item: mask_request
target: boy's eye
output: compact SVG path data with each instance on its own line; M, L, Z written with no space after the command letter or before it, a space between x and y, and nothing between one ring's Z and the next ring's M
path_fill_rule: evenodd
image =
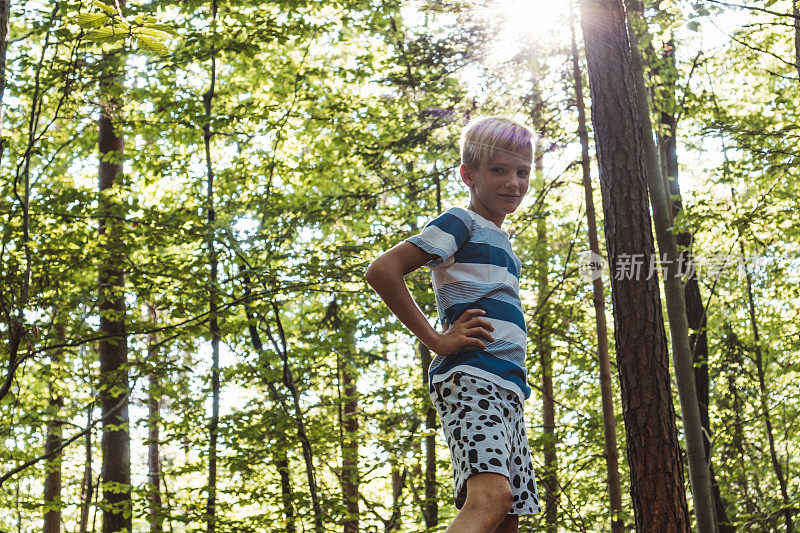
M490 171L494 173L499 173L503 172L503 168L501 167L494 167L490 168Z

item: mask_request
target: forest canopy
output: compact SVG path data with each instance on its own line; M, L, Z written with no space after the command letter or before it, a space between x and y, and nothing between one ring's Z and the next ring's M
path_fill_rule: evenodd
M523 272L520 288L527 332L527 429L544 512L520 520L520 531L647 531L648 462L668 461L671 476L658 497L684 520L676 530L793 531L800 525L800 387L800 195L800 0L710 0L329 0L183 0L0 0L0 522L4 531L443 531L455 514L448 448L429 397L426 371L433 354L400 323L363 280L368 264L452 206L466 207L470 194L459 175L459 132L474 116L505 115L535 131L534 170L523 205L504 222ZM405 278L414 298L433 325L438 317L428 269L419 269ZM663 402L652 417L639 410L658 394ZM652 386L643 363L664 367ZM660 430L673 448L646 444Z

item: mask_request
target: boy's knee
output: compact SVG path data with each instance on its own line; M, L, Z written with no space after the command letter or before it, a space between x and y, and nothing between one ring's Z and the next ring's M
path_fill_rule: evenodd
M504 476L494 475L502 479L491 479L489 483L476 483L468 484L467 496L465 505L480 509L484 512L501 518L507 515L513 503L513 496L507 480Z

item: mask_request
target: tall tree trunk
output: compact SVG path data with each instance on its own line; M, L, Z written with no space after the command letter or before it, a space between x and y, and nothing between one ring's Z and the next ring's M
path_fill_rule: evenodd
M333 310L333 315L343 339L352 341L339 353L345 357L337 356L341 386L340 393L340 413L342 468L341 479L343 496L346 512L343 528L344 533L359 533L359 515L358 426L357 410L358 404L358 392L356 387L358 374L352 351L355 345L355 333L353 327L348 324L344 324L336 317L337 311ZM338 307L334 298L331 307Z
M631 477L631 492L637 531L661 531L684 532L691 530L684 488L684 481L671 394L666 341L657 280L627 271L625 261L633 257L653 257L654 249L648 206L639 115L636 98L634 74L622 0L581 0L582 23L592 99L592 116L595 133L606 229L606 238L612 276L612 299L615 321L615 337Z
M160 490L161 482L161 466L159 432L161 422L160 405L160 385L158 375L152 371L149 377L148 400L148 451L149 513L150 532L159 533L163 531L163 524L164 520L162 499ZM148 337L148 360L154 365L158 359L157 334L151 333ZM157 313L155 307L148 305L148 311L153 329L157 327Z
M306 426L300 401L300 395L295 382L289 361L288 347L278 307L274 302L270 302L275 317L280 343L275 338L267 322L266 333L273 347L282 359L282 378L284 386L288 389L292 398L295 421L305 463L309 490L312 503L314 527L314 533L324 533L324 527L322 511L319 499L319 492L317 487L313 462L313 451L306 430Z
M275 465L280 477L281 493L281 498L287 533L296 533L296 519L294 507L294 496L291 481L291 472L287 448L288 442L282 433L275 454ZM248 321L248 331L252 346L260 358L265 357L263 345L254 314L249 305L251 291L250 276L246 271L243 275L244 287L244 303L245 315ZM261 379L266 385L273 403L279 406L286 415L290 417L290 412L284 398L278 391L274 382L266 379ZM262 359L266 368L274 375L268 362ZM317 497L312 493L312 498ZM308 479L314 479L310 475Z
M1 162L5 146L2 139L4 112L3 100L6 81L6 62L9 32L10 28L10 0L0 0L0 162Z
M426 404L426 411L425 462L423 514L426 528L433 528L437 526L439 521L438 512L436 469L436 410L428 400ZM429 378L428 370L432 359L430 350L422 342L418 343L422 372L422 381L426 392L427 391Z
M79 524L78 529L79 533L85 533L88 529L89 509L91 505L94 488L93 482L92 455L92 435L93 431L89 429L86 433L84 440L85 457L84 474L81 486L80 502L81 500ZM87 410L87 427L91 428L92 422L92 405Z
M795 59L795 65L799 80L800 78L800 0L793 0L792 9L794 28Z
M549 269L546 218L542 215L537 218L536 226L537 234L536 248L537 280L537 330L534 334L536 350L539 356L541 371L542 401L542 413L544 469L541 475L545 513L546 532L555 533L558 528L558 509L559 503L557 445L557 437L555 425L555 406L552 377L553 370L551 337L552 333L551 311L548 302L548 277ZM534 165L535 174L533 186L536 191L542 191L544 187L544 179L543 152L541 138L543 124L540 112L541 101L538 84L534 83L533 99L534 103L534 126L540 134L536 136ZM539 194L543 202L545 195Z
M785 523L786 533L793 533L794 529L792 516L794 509L788 491L786 478L784 474L782 465L777 455L772 419L769 407L769 394L766 385L764 355L761 344L756 314L752 284L752 276L749 270L745 269L746 282L748 301L748 309L753 336L756 368L759 392L759 404L764 421L772 466L778 481L782 502L784 508L783 512ZM739 242L740 250L740 258L743 264L745 260L745 251L743 242L740 238Z
M436 410L426 393L426 415L425 460L424 493L425 497L423 514L427 528L436 527L439 522L436 469L436 442L435 433L437 428L436 419ZM419 346L422 375L422 383L425 391L429 391L429 368L432 361L431 351L420 341ZM441 185L440 175L438 173L434 176L437 216L442 213ZM413 229L418 230L417 226L413 223Z
M99 288L98 303L100 319L99 331L103 338L99 342L98 351L100 366L100 398L102 417L102 467L101 471L104 506L102 529L103 533L130 531L132 527L132 510L130 476L130 443L128 405L129 388L127 362L126 308L124 294L124 246L123 242L124 216L121 204L115 200L112 188L120 186L123 178L122 160L124 145L123 137L115 128L121 105L118 94L123 82L123 59L120 52L105 53L102 59L102 76L100 80L101 112L99 123L99 149L100 155L99 174L100 208L99 227L100 241L106 257L99 268L98 283ZM118 0L119 9L124 9L125 0Z
M622 515L621 481L619 472L615 417L614 412L612 383L608 341L607 326L605 315L605 301L602 274L600 267L600 252L596 224L596 219L591 180L588 130L586 121L582 78L572 16L570 16L571 43L572 51L573 75L578 113L578 133L581 146L581 162L588 228L588 232L592 264L592 279L595 320L598 339L598 353L604 433L604 449L605 453L612 533L621 533L625 530Z
M693 234L687 230L675 235L676 243L680 247L678 263L680 266L679 275L686 278L684 293L688 326L690 328L689 343L692 354L695 382L703 434L705 457L708 466L713 500L720 533L735 533L735 527L731 525L711 461L711 432L709 413L710 397L707 332L707 318L692 254ZM671 221L682 211L682 200L678 177L677 138L677 126L675 92L677 73L675 62L675 42L670 38L662 55L664 67L659 71L659 77L662 81L660 93L664 99L657 104L661 108L658 141L668 203L671 203Z
M45 511L43 519L43 533L59 533L61 529L61 521L62 515L61 511L62 467L62 452L57 452L54 456L45 461L44 499ZM61 353L56 351L51 358L51 368L48 385L49 393L49 408L48 416L51 417L47 424L47 430L45 448L45 454L53 453L62 445L62 424L59 419L63 405L63 397L54 385L55 377L58 373L58 368L62 360ZM64 338L64 327L57 324L56 329L60 340Z
M207 533L214 533L216 524L217 468L217 452L220 386L219 365L219 350L220 336L218 322L218 261L215 249L214 173L211 156L211 122L212 102L215 95L216 71L216 32L217 4L216 0L211 0L212 22L212 34L210 83L209 88L203 96L205 119L203 130L207 176L207 247L209 255L210 276L209 281L209 326L212 348L211 381L212 410L209 427L208 491L206 509Z
M275 461L276 467L279 473L281 486L281 492L283 511L286 525L284 530L288 533L296 533L295 515L293 505L293 501L294 497L292 489L290 474L290 469L288 457L285 451L282 451L280 456Z
M392 450L391 469L392 493L392 514L385 527L385 532L388 533L392 531L400 531L402 524L401 520L402 512L402 504L401 497L405 481L406 474L406 470L400 471L399 458L396 452Z
M750 492L748 477L748 462L746 448L746 440L742 415L744 411L736 383L736 379L741 371L740 367L730 370L726 380L732 401L731 411L733 418L731 443L733 452L731 455L738 460L739 474L735 479L742 493L746 514L756 516L757 510ZM735 334L730 324L723 324L723 358L727 361L734 360L735 352L738 348ZM745 526L747 533L752 532L753 524L749 521Z
M668 201L666 182L662 174L661 162L653 138L653 130L650 117L649 98L644 84L643 67L638 44L637 25L644 21L636 15L636 10L632 9L627 12L632 65L639 119L638 125L643 143L644 167L653 214L653 218L660 254L666 264L663 280L672 344L674 369L681 407L689 471L698 531L702 533L712 533L717 531L715 510L711 494L711 483L704 445L703 429L700 416L689 336L683 285L680 276L679 256L675 236L671 231L672 208ZM662 267L661 262L650 256L650 274L656 275L654 266Z

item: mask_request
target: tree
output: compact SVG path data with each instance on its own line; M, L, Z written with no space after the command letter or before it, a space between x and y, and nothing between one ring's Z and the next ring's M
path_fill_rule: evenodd
M672 341L674 368L683 417L686 446L698 532L716 532L717 527L711 495L711 485L704 444L703 431L695 382L692 353L689 343L688 322L675 235L670 229L672 225L672 203L668 202L667 181L662 174L662 167L654 141L650 117L649 101L645 86L642 63L635 26L635 9L629 9L626 17L630 43L636 99L641 135L645 166L645 173L661 260L658 264L662 274ZM662 269L662 262L666 264L666 269Z
M683 474L670 389L665 335L657 281L633 274L630 278L617 275L618 269L625 269L625 258L652 258L654 252L647 198L642 145L633 70L622 2L583 0L581 4L581 21L586 49L592 104L592 118L595 134L605 221L605 232L612 278L612 299L615 322L615 341L626 430L627 453L631 470L631 489L637 530L689 531L690 525L683 484Z
M600 375L604 433L604 446L612 532L621 533L624 529L616 432L616 421L614 415L612 384L605 307L602 266L599 262L600 252L597 234L595 210L591 182L588 129L585 114L583 81L573 23L570 19L573 77L578 115L578 132L581 149L581 167L588 227L588 233L592 263L590 264L597 339L599 371Z
M124 140L119 129L121 101L120 93L124 74L124 58L120 49L104 52L101 61L101 77L99 81L99 92L102 99L98 126L99 162L99 236L104 255L98 274L98 304L101 339L98 345L98 354L100 365L100 382L99 386L102 414L102 441L103 533L132 530L132 513L130 463L130 442L128 404L129 394L125 295L124 290L125 235L124 208L118 193L123 187L123 158ZM124 0L117 4L123 10L125 5Z
M5 142L2 140L3 108L3 99L6 83L6 62L10 20L10 0L0 0L0 161L2 161L2 157L5 146Z

